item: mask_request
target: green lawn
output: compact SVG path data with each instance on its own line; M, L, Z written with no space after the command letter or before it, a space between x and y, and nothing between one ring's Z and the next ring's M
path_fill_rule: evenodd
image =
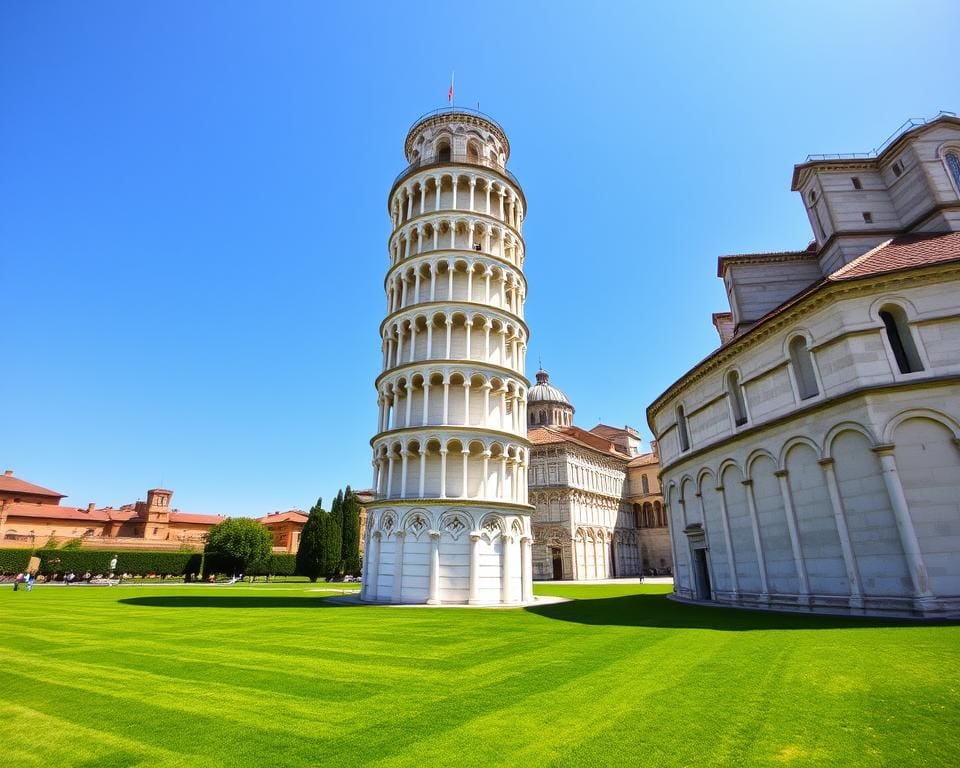
M665 586L539 586L538 592L574 597L576 601L529 610L408 609L331 606L317 583L224 587L35 588L30 594L0 587L0 767L74 766L264 767L312 765L443 766L745 766L956 766L960 758L960 625L936 626L744 612L677 605L664 599Z

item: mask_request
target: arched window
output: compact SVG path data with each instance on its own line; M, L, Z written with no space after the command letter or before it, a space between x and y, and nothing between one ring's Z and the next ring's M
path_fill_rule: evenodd
M644 495L649 494L649 483L647 475L641 475L641 482L642 492Z
M884 324L886 335L898 367L901 373L911 373L923 370L923 366L913 339L904 310L900 307L895 305L889 305L880 310L879 316Z
M951 150L944 156L944 160L956 190L960 195L960 151Z
M438 142L436 150L437 158L438 162L449 162L451 158L451 150L449 141L445 139Z
M467 150L467 158L469 162L475 163L479 163L480 159L480 148L477 142L472 140L468 143Z
M732 370L727 377L728 393L733 414L735 426L743 426L747 421L747 414L745 402L738 372Z
M819 392L812 358L805 339L798 335L789 343L789 352L800 399L804 400L816 396Z
M679 437L680 447L681 451L685 451L689 450L690 446L687 422L683 406L677 406L676 413L677 426Z

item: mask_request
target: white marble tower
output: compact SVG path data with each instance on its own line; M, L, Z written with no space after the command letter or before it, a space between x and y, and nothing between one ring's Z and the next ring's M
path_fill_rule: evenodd
M526 291L522 227L526 206L521 186L506 168L510 147L503 129L489 117L465 109L433 111L413 124L404 142L408 166L393 183L387 203L392 225L385 282L386 316L381 325L383 368L376 381L379 409L378 429L372 443L376 500L368 505L362 599L369 601L397 603L519 604L532 600L531 528L527 489L529 446L526 436L526 398L529 384L524 375L529 330L522 317Z

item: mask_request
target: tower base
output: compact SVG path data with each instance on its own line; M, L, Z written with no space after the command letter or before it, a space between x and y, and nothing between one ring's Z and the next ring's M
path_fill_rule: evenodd
M393 503L383 500L367 506L365 551L361 600L370 603L393 604L519 606L532 602L532 578L530 506L463 501L421 500Z

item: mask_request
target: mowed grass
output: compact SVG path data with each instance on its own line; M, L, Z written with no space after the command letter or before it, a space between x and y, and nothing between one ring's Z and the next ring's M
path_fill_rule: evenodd
M38 587L28 594L0 588L0 764L1 768L161 766L481 766L955 766L960 764L960 626L754 613L678 605L663 597L668 587L630 585L538 586L537 592L576 598L572 602L526 610L413 609L332 606L314 584L287 585L82 588Z

